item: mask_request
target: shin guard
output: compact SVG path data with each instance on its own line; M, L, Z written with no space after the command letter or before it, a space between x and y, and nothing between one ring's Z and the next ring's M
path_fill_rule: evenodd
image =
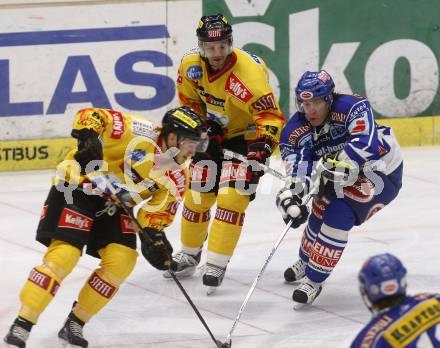
M22 305L19 314L19 316L28 320L35 324L39 316L51 301L55 295L63 279L70 273L77 263L79 259L81 251L77 248L65 242L59 241L52 241L43 259L43 265L37 266L31 270L29 277L20 293L20 298Z
M120 244L112 243L99 250L99 254L101 258L100 268L95 270L84 285L79 295L78 300L74 307L73 312L81 321L88 322L92 316L99 312L113 297L122 283L132 271L135 265L138 254L135 250Z

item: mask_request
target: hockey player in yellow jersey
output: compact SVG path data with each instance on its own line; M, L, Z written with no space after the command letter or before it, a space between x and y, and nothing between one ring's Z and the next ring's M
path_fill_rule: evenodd
M198 115L187 106L169 110L163 117L161 128L139 116L127 115L115 110L92 108L80 110L74 120L72 134L78 144L58 166L56 178L44 205L37 231L36 240L48 247L41 264L33 268L20 293L21 308L5 339L7 346L24 348L32 327L55 295L63 280L76 265L85 246L88 254L101 259L100 267L93 271L81 290L64 325L58 334L61 347L88 347L88 342L83 336L83 326L111 300L120 286L133 270L138 254L136 250L136 234L140 236L142 253L152 266L161 270L169 269L172 262L172 248L163 230L172 223L178 202L182 200L189 180L187 167L189 160L203 143L201 136L206 129ZM119 191L117 196L130 207L148 198L148 204L140 208L136 218L143 230L137 231L131 218L107 189L110 184Z
M224 160L222 150L228 149L246 156L250 162L254 161L265 162L271 155L273 150L278 143L281 129L284 123L284 118L269 83L268 70L262 59L245 51L232 47L232 27L222 14L201 17L196 33L198 38L198 50L183 56L178 71L177 84L178 96L181 104L191 107L203 116L207 124L210 142L206 152L196 154L190 167L191 175L190 191L185 198L181 230L182 250L173 256L177 265L176 274L181 277L192 275L200 259L202 247L207 238L211 207L217 202L215 215L209 232L207 262L203 277L203 284L208 287L208 294L221 284L229 261L238 242L244 221L245 211L255 194L256 185L262 173L254 162L251 168L245 163ZM165 271L164 276L169 277L169 273Z

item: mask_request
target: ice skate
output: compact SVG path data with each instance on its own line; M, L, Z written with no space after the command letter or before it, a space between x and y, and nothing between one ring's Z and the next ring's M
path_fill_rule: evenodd
M88 348L88 341L84 339L83 334L83 329L84 323L80 320L72 313L70 313L62 329L58 332L59 341L58 348Z
M305 277L305 269L307 265L303 260L299 259L299 260L295 262L292 266L286 269L284 273L284 277L285 281L289 283L298 281Z
M5 344L6 343L5 347L11 348L15 347L24 348L26 347L26 342L28 338L33 324L26 320L21 318L17 318L12 325L8 333L4 339Z
M299 309L306 305L313 303L314 301L320 293L322 289L322 283L318 283L311 281L308 277L304 277L301 282L301 284L293 291L292 298L294 302L294 309Z
M182 251L180 251L173 256L173 271L177 278L183 278L192 276L195 273L197 265L199 264L201 256L201 251L196 255L191 255ZM169 271L165 271L162 276L165 278L171 278L171 275Z
M206 265L205 271L203 275L203 284L206 288L206 292L208 296L215 292L216 290L221 284L223 280L226 270L226 268L222 268L218 266L208 263Z

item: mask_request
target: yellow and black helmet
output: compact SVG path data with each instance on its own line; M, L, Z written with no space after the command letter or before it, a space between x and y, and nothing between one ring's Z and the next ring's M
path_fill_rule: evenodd
M162 120L162 129L161 134L164 138L170 133L174 133L180 138L185 138L197 140L200 140L202 133L207 131L203 121L195 111L190 108L186 106L182 106L174 109L172 109L166 112Z
M226 17L219 13L215 15L204 16L200 19L198 27L196 31L197 36L199 41L206 42L229 40L232 45L232 26L228 22Z

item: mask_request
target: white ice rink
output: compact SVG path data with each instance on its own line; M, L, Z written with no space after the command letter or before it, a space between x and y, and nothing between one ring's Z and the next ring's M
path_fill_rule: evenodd
M354 336L369 319L369 315L360 298L357 287L357 273L363 262L370 255L389 251L401 258L407 267L410 293L440 290L440 147L404 149L404 181L403 188L396 200L366 223L350 232L348 245L339 264L328 280L320 296L313 305L300 311L293 311L291 297L293 286L283 283L283 272L296 258L302 230L291 230L273 258L245 310L233 335L232 348L281 347L347 347ZM186 348L214 347L207 333L173 281L166 280L140 256L135 270L111 302L86 325L84 332L91 348L128 347ZM0 173L0 263L1 275L0 298L0 337L5 335L19 308L18 294L32 267L40 263L45 248L33 239L42 205L50 186L52 171ZM254 279L285 225L274 205L275 195L281 184L266 174L257 198L248 209L242 236L221 288L214 295L207 297L201 284L201 276L181 281L217 338L224 340L241 305ZM78 265L66 280L32 332L27 346L31 348L50 348L55 346L57 333L86 278L98 265L98 260L84 255ZM175 249L179 248L179 233L180 217L167 233Z

